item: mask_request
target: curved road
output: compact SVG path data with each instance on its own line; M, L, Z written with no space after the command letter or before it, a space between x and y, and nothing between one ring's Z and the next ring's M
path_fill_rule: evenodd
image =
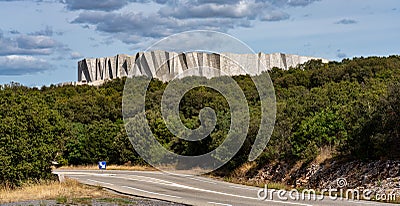
M264 200L260 200L257 196L264 196L265 192L259 192L260 188L246 186L229 183L203 177L168 174L156 171L119 171L113 170L107 171L83 170L57 170L52 173L78 180L79 182L91 185L98 185L126 194L163 200L190 205L211 205L228 206L232 205L249 206L284 206L282 205L304 206L319 205L324 206L341 205L345 206L368 205L396 205L394 204L389 204L365 201L351 200L333 200L328 197L324 197L322 201L317 199L322 197L318 195L316 200L306 195L306 199L311 198L311 200L292 200L294 199L303 199L298 196L293 196L289 197L288 194L279 194L275 193ZM271 189L267 194L271 194ZM283 196L278 199L278 195Z

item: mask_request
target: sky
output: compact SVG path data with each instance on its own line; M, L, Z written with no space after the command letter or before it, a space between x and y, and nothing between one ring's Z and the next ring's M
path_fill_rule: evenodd
M238 38L248 45L256 52L272 53L277 52L319 57L341 62L342 58L400 55L400 0L394 0L33 0L0 0L0 85L15 82L31 87L77 81L77 62L83 58L113 56L117 54L134 54L139 51L145 50L155 42L170 35L191 30L207 30L223 32Z

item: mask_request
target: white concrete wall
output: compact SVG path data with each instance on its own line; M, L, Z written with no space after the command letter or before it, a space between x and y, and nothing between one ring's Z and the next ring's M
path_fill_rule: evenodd
M277 53L269 54L260 53L256 54L236 54L230 53L216 54L212 54L200 52L195 52L181 53L161 51L152 51L148 52L140 52L132 56L121 54L113 57L109 57L89 59L84 59L78 63L78 82L95 82L113 79L118 77L147 76L159 79L163 81L171 81L176 75L181 74L186 70L191 69L197 69L189 74L192 75L204 76L210 78L225 75L258 75L262 72L277 67L286 70L313 59L321 59L325 64L328 60L319 58ZM216 69L216 71L204 70L201 67L207 67Z

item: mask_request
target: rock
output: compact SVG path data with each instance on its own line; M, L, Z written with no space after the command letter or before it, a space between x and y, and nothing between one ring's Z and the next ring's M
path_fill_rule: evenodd
M249 177L249 181L266 183L271 182L276 182L303 188L323 189L334 188L338 189L338 179L341 178L346 180L347 184L345 188L352 189L368 190L372 192L372 194L390 194L394 193L397 197L400 196L400 176L394 176L390 174L390 171L395 170L397 171L400 161L396 160L382 161L382 160L366 162L363 162L359 160L348 162L336 162L334 160L325 162L320 165L314 164L313 163L304 165L299 168L294 165L290 165L284 162L279 162L271 164L267 164L254 176ZM290 177L282 179L281 176L285 176ZM290 167L295 167L295 170L290 169Z
M275 67L281 68L286 70L290 68L314 59L321 60L325 63L329 60L318 58L277 53L271 54L257 53L259 54L242 54L224 53L220 54L200 52L195 52L181 53L162 51L150 51L148 52L140 52L132 56L123 54L111 57L84 59L78 62L78 81L81 83L87 83L100 84L104 81L122 77L144 76L156 78L166 82L171 80L179 75L180 78L187 76L203 76L209 78L221 76L250 75L258 75ZM213 68L212 70L206 68Z

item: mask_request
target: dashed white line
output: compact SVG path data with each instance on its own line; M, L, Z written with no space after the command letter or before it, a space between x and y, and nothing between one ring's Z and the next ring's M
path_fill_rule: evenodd
M204 192L209 193L217 194L227 196L235 197L245 199L256 200L260 201L259 200L258 198L245 196L232 194L228 193L221 192L205 189L198 188L189 186L182 185L180 184L174 183L170 186L173 186L187 189ZM294 205L309 206L313 206L309 204L298 203L285 201L274 200L270 200L268 199L263 201L278 203L282 203L286 205Z
M259 200L258 198L239 195L210 190L193 187L167 181L162 180L155 178L145 177L151 179L154 181L148 180L143 180L131 178L127 178L112 176L112 178L128 179L133 180L146 182L164 185L181 188L192 190L209 193L217 194L227 196L235 197L244 199ZM268 200L263 200L269 202L282 203L286 205L295 205L308 206L312 206L309 204L305 204L292 202L275 200L270 200L266 199ZM134 190L140 191L145 193L158 195L163 196L178 198L182 198L175 196L167 195L159 193L152 192L126 186L121 186L127 188ZM144 177L146 176L141 176Z
M202 182L213 184L218 184L216 182L208 181L210 180L205 180L198 178L190 177L186 177L189 179L190 179Z
M116 174L106 173L101 174L90 172L53 172L53 174L60 175L60 174L69 175L73 175L75 176L80 175L95 176L116 176Z
M110 176L110 177L115 178L128 179L146 182L148 182L175 187L183 188L191 190L199 191L209 193L217 194L227 196L235 197L239 198L255 200L260 200L257 198L239 195L232 194L216 191L188 186L162 180L156 178L152 178L148 177L147 178L154 180L152 181L135 179L133 178L126 178L114 176ZM126 186L121 186L123 187L134 190L150 194L175 198L179 199L183 197L180 197L152 192ZM310 206L310 204L305 204L292 202L273 200L264 200L268 202L282 203L288 205L295 205ZM106 184L112 185L114 184L101 182L99 181L91 180L91 181Z
M155 171L131 171L130 172L134 173L138 173L153 174L165 174L163 172ZM122 174L124 174L123 172Z
M116 174L93 174L93 176L116 176Z
M101 184L109 185L113 185L115 184L104 182L98 181L90 179L87 179L87 181L89 181Z
M231 204L227 204L214 202L209 202L207 203L216 205L229 206L233 206Z
M229 186L229 187L237 189L241 189L253 191L257 191L260 189L249 188L238 186L231 186L233 185Z
M140 189L127 186L123 186L121 187L127 188L133 190L134 190L145 193L157 195L162 196L175 198L179 199L183 198L181 197L170 195L159 193L148 191Z
M173 183L165 180L163 180L151 177L136 175L130 175L128 176L132 176L141 177L139 178L154 180L156 182L160 182L172 184ZM118 177L124 179L128 179L137 180L134 178L130 178Z
M164 185L181 188L198 191L209 193L217 194L227 196L235 197L239 198L255 200L259 200L260 199L254 197L250 197L232 194L221 192L210 190L193 187L171 182L165 181L155 178L150 178L157 181L157 182L147 180L143 180L131 178L113 177L114 178L128 179L133 180L146 182ZM292 202L273 200L264 200L268 202L282 203L288 205L295 205L308 206L312 206L309 204L305 204ZM164 196L171 196L169 195L168 195L146 191L135 188L131 188L132 189L145 192L152 194L156 194ZM124 187L129 188L131 187L126 186L122 186Z

